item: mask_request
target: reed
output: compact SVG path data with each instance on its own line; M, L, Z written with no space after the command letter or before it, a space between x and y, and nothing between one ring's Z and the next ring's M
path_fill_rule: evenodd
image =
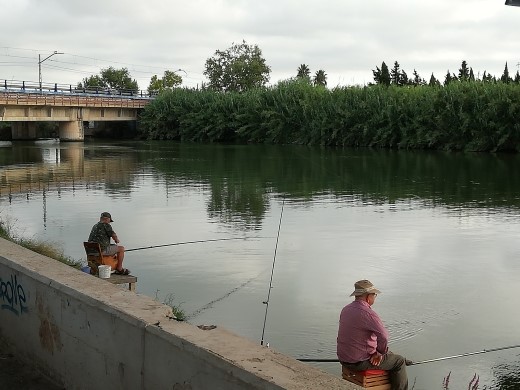
M162 93L144 109L140 123L141 134L144 138L195 142L254 143L317 145L338 147L351 146L404 149L430 149L488 151L520 151L520 145L520 85L477 81L467 82L453 82L445 86L389 87L382 86L325 88L312 86L303 81L289 80L268 88L260 88L241 93L225 93L202 90L177 89Z

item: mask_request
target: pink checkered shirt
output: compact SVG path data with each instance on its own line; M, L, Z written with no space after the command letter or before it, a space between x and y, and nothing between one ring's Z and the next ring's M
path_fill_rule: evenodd
M385 354L388 350L388 333L379 317L365 301L359 301L355 300L343 308L340 315L337 342L337 354L339 361L347 363L356 363L362 361L368 360L376 351L381 354Z

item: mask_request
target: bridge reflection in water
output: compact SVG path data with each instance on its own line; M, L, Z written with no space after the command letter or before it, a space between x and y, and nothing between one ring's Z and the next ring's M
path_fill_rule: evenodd
M54 190L58 191L67 190L73 190L80 187L88 188L95 187L100 183L104 183L109 186L113 183L127 183L131 181L127 169L135 165L135 161L127 155L105 156L101 159L87 159L84 154L89 152L82 143L68 143L64 145L57 143L46 147L39 147L30 150L32 156L17 156L20 163L6 167L0 167L0 196L7 196L23 195L29 197L35 193ZM32 165L27 165L26 161L32 161Z

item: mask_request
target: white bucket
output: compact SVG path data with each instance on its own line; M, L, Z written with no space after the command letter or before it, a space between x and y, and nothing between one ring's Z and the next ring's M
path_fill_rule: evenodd
M107 265L99 265L98 268L99 278L110 278L111 272L111 266Z

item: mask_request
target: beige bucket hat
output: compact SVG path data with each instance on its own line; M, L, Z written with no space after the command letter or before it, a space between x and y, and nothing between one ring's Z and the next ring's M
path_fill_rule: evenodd
M369 280L359 280L361 281L357 281L354 285L355 289L353 293L349 296L361 296L367 294L379 294L382 292L376 288L375 287Z

